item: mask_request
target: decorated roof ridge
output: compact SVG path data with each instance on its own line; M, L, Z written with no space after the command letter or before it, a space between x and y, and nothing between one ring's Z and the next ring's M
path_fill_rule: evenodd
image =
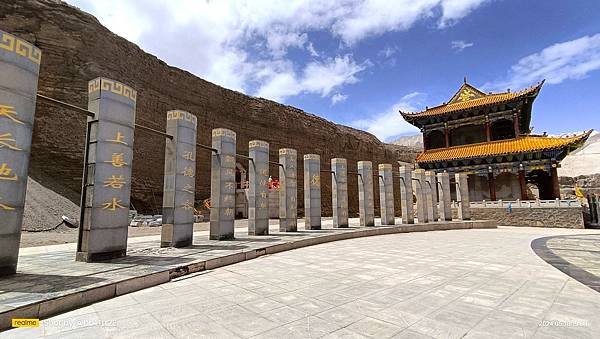
M468 83L464 83L456 94L452 97L450 102L433 107L427 108L423 111L417 112L400 112L404 119L410 121L422 117L442 115L447 113L471 109L475 107L497 104L507 102L532 94L537 94L546 80L544 80L532 86L516 92L502 92L486 94ZM466 90L471 92L463 92ZM478 92L473 92L474 89Z
M446 148L427 150L418 155L416 159L418 163L424 163L442 161L450 161L483 157L497 156L551 150L573 145L586 140L590 135L593 129L578 135L569 137L526 136L519 137L515 139L502 140L464 145L454 146Z
M485 93L469 83L465 80L464 82L457 91L446 104L451 104L455 102L459 102L464 100L461 100L461 94L464 93L470 93L477 98L489 95Z

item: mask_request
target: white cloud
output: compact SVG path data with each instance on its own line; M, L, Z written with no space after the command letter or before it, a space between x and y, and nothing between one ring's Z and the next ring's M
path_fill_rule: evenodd
M441 29L455 24L459 20L463 18L469 14L478 7L490 0L441 0L442 16L440 20L438 25Z
M416 133L420 132L417 128L411 125L403 119L399 112L400 111L417 111L416 105L421 102L425 94L418 92L414 92L404 96L397 102L386 110L369 118L357 120L350 123L351 126L361 129L363 129L373 134L381 140L387 142L402 134L411 132Z
M546 78L546 83L551 84L558 84L569 79L578 79L585 78L591 72L600 69L600 33L590 36L586 36L573 40L554 44L538 52L525 57L519 60L516 64L512 66L505 80L489 83L482 86L486 89L504 89L509 88L520 89Z
M309 42L306 48L308 52L309 52L312 57L319 57L320 55L316 50L314 47L312 42Z
M283 33L274 31L267 34L267 46L269 50L270 50L274 57L282 57L287 53L287 49L290 47L302 48L307 41L307 33L287 32Z
M357 82L356 67L348 73L338 68L345 65L336 65L335 60L345 60L345 56L338 56L331 59L314 60L317 64L294 62L288 58L288 49L293 48L305 49L314 58L321 58L323 54L316 51L310 40L311 32L327 33L335 41L349 46L365 39L388 32L407 30L423 18L434 18L440 28L455 22L469 13L486 0L334 0L330 1L314 0L291 0L283 2L276 0L222 0L214 1L180 0L173 2L158 0L132 1L108 0L66 0L93 14L112 31L138 44L144 49L170 64L187 70L205 79L226 87L248 93L271 93L270 98L284 98L306 92L327 96L334 95L332 89ZM307 84L302 81L311 79L310 74L319 68L319 63L331 65L333 80L315 77L324 84ZM270 72L264 70L274 64L281 66L282 61L285 67L277 67ZM364 67L365 61L351 61L354 66ZM293 79L301 81L300 85L290 84ZM280 83L284 88L275 88Z
M317 94L323 97L329 96L334 90L338 89L344 85L351 84L358 82L358 74L368 67L368 63L357 64L350 55L344 55L346 56L327 59L323 62L315 61L308 63L301 74L297 74L290 63L281 62L279 63L268 63L262 70L258 72L260 80L262 84L255 95L282 102L285 98L303 93L310 93Z
M471 42L466 42L462 40L453 40L455 41L451 41L451 48L454 49L458 52L460 52L465 49L473 46L475 44Z
M387 46L383 49L381 50L376 54L380 57L385 58L389 58L398 52L399 48L396 46Z
M348 97L348 95L345 95L340 93L336 93L331 97L331 101L332 105L334 105L340 102L341 102L345 101Z

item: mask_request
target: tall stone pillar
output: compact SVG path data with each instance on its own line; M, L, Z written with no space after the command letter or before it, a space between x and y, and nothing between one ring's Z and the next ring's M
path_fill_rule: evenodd
M187 112L178 110L167 111L166 133L172 135L173 139L166 139L162 219L163 221L161 236L161 247L183 247L192 245L193 237L195 188L197 117Z
M269 235L269 192L268 188L269 168L269 145L266 141L254 140L249 142L249 157L253 160L249 162L249 180L248 201L249 205L248 216L248 235Z
M401 198L401 206L402 220L403 224L414 224L413 197L413 187L412 174L410 169L405 166L401 166L399 169L399 175Z
M279 171L280 188L279 191L279 212L280 232L297 232L297 153L295 149L283 148L285 149L279 149L279 163L283 166L280 166Z
M395 223L394 194L393 189L392 164L378 164L379 178L380 205L381 217L381 225L394 225Z
M320 156L316 154L306 154L304 157L304 199L305 221L305 229L316 230L321 228L321 199L320 176Z
M136 102L136 91L120 82L104 78L96 78L88 83L88 109L96 114L93 118L87 118L98 121L91 124L88 138L86 172L83 189L83 216L80 228L76 260L89 262L125 256L126 252L129 221L130 196Z
M439 185L438 188L439 205L440 221L451 221L452 219L451 199L450 180L449 175L446 171L442 173L438 173L437 177Z
M428 208L432 209L428 213L428 219L434 222L438 220L438 201L437 183L436 176L435 172L431 171L427 171L425 172L427 184L426 184L429 191L429 198L430 203L428 203Z
M331 158L332 182L332 197L333 219L333 228L344 228L349 226L348 221L348 195L347 172L347 163L346 159L340 158Z
M35 110L38 79L41 56L41 51L31 44L10 34L0 31L0 221L0 276L16 273L26 192L31 141Z
M428 198L425 191L425 170L421 169L417 169L412 172L413 180L413 189L415 194L417 198L417 218L419 223L425 223L429 221L428 217L427 202Z
M225 240L234 238L235 206L236 183L235 178L236 154L236 133L230 130L222 128L212 129L212 145L218 152L217 154L213 153L211 161L211 197L210 220L210 234L209 238L213 240Z
M456 192L458 204L458 218L461 220L471 220L470 205L468 184L468 175L465 173L455 173L456 185Z
M358 178L359 207L360 226L374 226L374 202L373 181L372 162L368 161L359 161L357 164L359 177Z

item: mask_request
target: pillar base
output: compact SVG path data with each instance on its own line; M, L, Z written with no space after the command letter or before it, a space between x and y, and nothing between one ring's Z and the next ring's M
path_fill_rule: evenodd
M234 234L224 234L222 235L210 235L209 239L212 240L233 240L235 239Z
M9 275L16 274L17 270L17 269L16 265L12 266L8 266L0 267L0 276L5 276Z
M305 226L305 230L320 230L323 228L320 225L318 226Z
M163 248L169 247L180 248L192 246L193 242L192 240L181 240L183 241L174 242L164 241L166 242L161 242L161 243L160 247Z
M253 236L258 236L269 235L269 232L268 227L267 229L250 231L249 229L248 234L248 235Z
M92 262L105 261L118 258L125 257L126 255L126 249L122 250L107 252L92 253L86 252L77 252L76 257L76 261L85 262Z

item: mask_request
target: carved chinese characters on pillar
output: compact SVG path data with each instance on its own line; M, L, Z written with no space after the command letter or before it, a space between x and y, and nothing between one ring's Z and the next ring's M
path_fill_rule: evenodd
M25 125L22 121L18 119L18 114L14 107L9 105L0 104L0 119L5 120L1 122L4 126L6 120L6 125L10 124ZM18 181L18 176L14 171L12 163L1 161L0 164L0 183L9 184ZM8 150L17 151L22 151L12 133L8 132L4 133L0 130L0 149L4 148ZM4 197L0 196L0 209L7 211L14 211L15 207L1 202Z
M112 173L104 182L103 188L104 187L116 190L122 190L127 183L123 175ZM101 159L99 160L111 164L114 169L119 169L129 164L125 161L124 152L112 152L110 159L105 160ZM128 208L128 207L122 205L122 201L116 197L112 197L110 200L103 203L101 208L111 211L115 211L119 209ZM125 140L125 136L121 131L117 131L114 138L106 140L106 142L112 144L130 146Z

